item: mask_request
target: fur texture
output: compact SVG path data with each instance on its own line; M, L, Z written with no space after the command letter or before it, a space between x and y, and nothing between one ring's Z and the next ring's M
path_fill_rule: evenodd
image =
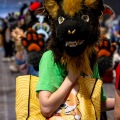
M52 24L51 23L52 33L51 38L48 45L48 49L52 49L54 56L56 62L61 62L61 63L66 65L66 69L69 68L74 70L74 71L78 70L82 73L86 75L90 75L92 74L93 66L96 62L97 58L95 47L100 38L99 22L99 18L104 8L103 4L101 0L58 0L60 1L54 0L45 0L45 4L46 12L48 15L50 19Z

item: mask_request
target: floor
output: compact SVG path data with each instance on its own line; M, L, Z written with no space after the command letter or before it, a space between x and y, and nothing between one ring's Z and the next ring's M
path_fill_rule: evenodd
M15 73L15 74L11 72L10 71L8 68L10 63L6 62L4 62L1 60L2 56L1 52L3 51L0 51L0 120L13 120L17 119L15 117L15 79L18 75L20 73Z
M6 62L4 62L1 60L3 56L3 52L4 51L0 50L0 120L16 120L15 113L15 82L16 84L15 78L21 73L14 73L10 72L10 69L9 71L8 67L10 63ZM112 84L104 84L104 89L107 96L108 97L114 97L114 85ZM113 111L109 111L111 112L107 112L108 120L114 120L113 117Z

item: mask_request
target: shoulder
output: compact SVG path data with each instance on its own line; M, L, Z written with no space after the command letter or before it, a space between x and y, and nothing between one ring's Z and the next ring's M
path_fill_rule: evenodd
M51 50L46 51L43 55L44 56L53 56L53 54Z
M46 60L44 61L48 60L52 60L51 59L53 60L53 52L50 50L46 51L42 56L41 61Z
M44 66L43 67L47 65L47 66L54 63L54 59L53 52L50 50L46 51L42 56L42 57L40 61L40 65Z

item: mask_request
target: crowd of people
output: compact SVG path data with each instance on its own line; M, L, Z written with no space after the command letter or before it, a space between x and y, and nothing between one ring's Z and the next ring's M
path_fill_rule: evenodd
M103 41L106 39L109 41L109 45L107 46L114 45L115 45L115 49L114 52L110 51L110 47L106 47L105 49L110 52L111 56L110 54L111 57L107 57L109 56L107 55L104 56L108 56L106 57L110 59L106 59L107 62L106 63L104 62L105 63L99 66L102 67L102 73L104 68L106 69L104 65L109 66L108 63L110 63L111 60L111 67L108 67L112 70L111 72L109 71L106 75L108 76L105 76L104 82L111 83L113 82L114 84L115 80L115 75L116 77L115 73L116 75L115 71L116 67L120 60L120 54L119 50L120 44L119 45L120 35L120 16L115 14L114 12L113 14L109 16L105 16L100 18L100 26L101 34ZM102 46L104 47L107 45ZM103 65L104 67L101 66ZM109 75L111 74L112 76ZM100 62L101 64L101 61Z
M41 40L44 44L44 46L50 35L50 27L48 21L45 17L44 15L39 15L35 13L35 12L43 7L42 2L35 1L37 2L32 2L29 4L23 4L19 12L7 13L9 14L5 17L7 18L0 18L0 40L1 46L3 49L3 55L4 53L2 60L4 62L9 62L10 64L9 68L11 72L20 72L20 68L21 69L19 65L21 65L21 63L24 63L29 62L26 59L25 55L26 53L24 49L25 48L21 42L21 38L18 37L23 36L23 38L28 31L30 31L27 29L31 28L35 30L35 31L41 35L41 37L37 39L41 39ZM28 46L30 44L32 44L28 42ZM43 46L40 47L43 49Z
M39 77L39 74L43 74L44 71L39 72L39 62L43 54L46 50L46 46L49 41L50 38L52 33L50 26L51 24L48 17L46 17L42 10L43 8L43 3L37 1L35 2L31 2L29 5L24 3L19 12L19 14L13 13L8 13L7 17L5 18L0 18L0 45L3 49L3 53L4 55L2 59L3 62L9 62L10 64L9 69L13 72L20 72L24 75L31 74L35 76ZM107 40L109 45L107 45L107 47L105 42L100 46L101 45L99 42L99 51L104 50L103 49L108 52L105 53L110 53L110 55L107 54L106 57L109 59L103 59L103 58L105 54L103 52L101 58L101 54L98 59L98 67L100 72L100 76L103 80L103 82L111 83L115 84L116 89L115 94L115 105L114 110L115 108L114 116L115 114L115 120L119 120L120 118L120 111L119 113L120 105L119 103L120 99L120 15L116 15L115 12L112 15L108 16L101 16L99 20L100 25L101 39L102 42ZM46 60L44 59L48 59L49 55L53 57L50 51L46 53L48 56L44 55L41 61L42 65L43 66L40 66L41 69L45 67L43 64ZM44 98L42 98L42 97L45 92L39 94L41 102L43 108L44 109L44 105L48 99ZM64 69L60 66L55 65L54 68L59 69L60 69L62 73ZM55 111L58 106L56 100L56 108L54 108L50 104L50 109ZM62 88L61 87L61 92L64 87L65 90L64 85L68 82L64 83L69 80L66 77ZM48 98L53 95L49 91L47 94L47 98ZM63 90L63 93L67 95L70 92L68 91L70 88L66 89L66 94ZM113 100L110 99L112 105L107 105L110 106L113 110ZM63 18L61 17L58 21L62 23ZM36 91L40 91L40 86L38 86ZM43 110L43 116L48 116L44 112L44 110ZM104 114L103 118L107 120L107 119ZM59 98L55 99L59 101ZM57 60L58 55L55 59ZM48 65L52 63L47 63ZM51 74L47 73L49 77L49 75ZM76 80L78 76L76 75ZM54 51L55 53L58 51ZM104 96L102 96L103 98L104 100ZM49 81L48 84L50 84ZM69 33L72 34L74 33ZM72 66L67 66L70 67ZM56 78L58 77L57 75ZM58 80L59 82L59 77Z

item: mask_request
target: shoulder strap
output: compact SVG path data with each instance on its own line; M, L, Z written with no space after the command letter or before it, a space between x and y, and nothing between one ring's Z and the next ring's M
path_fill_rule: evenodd
M29 83L29 87L28 100L28 115L26 119L27 120L28 120L28 119L30 115L30 88L31 78L31 74L30 76Z
M90 97L90 99L92 95L95 87L96 83L98 79L96 77L96 80L93 87Z

